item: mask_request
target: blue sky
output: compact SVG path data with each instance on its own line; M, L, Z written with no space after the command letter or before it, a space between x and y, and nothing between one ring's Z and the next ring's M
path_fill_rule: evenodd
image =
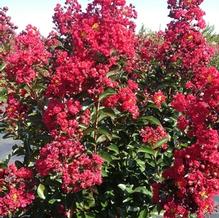
M5 0L0 0L0 6L8 6L10 10L9 9L9 14L20 30L24 29L26 25L30 23L40 29L40 30L43 35L47 35L52 28L52 19L53 9L56 3L62 3L65 1L63 0ZM137 23L139 27L143 22L147 28L154 30L165 29L165 26L168 22L168 12L166 8L166 4L167 0L127 0L135 5L138 12L138 18ZM215 26L215 30L219 33L219 0L205 0L201 7L206 11L206 16L205 18L208 23ZM87 0L79 0L84 6L89 1Z

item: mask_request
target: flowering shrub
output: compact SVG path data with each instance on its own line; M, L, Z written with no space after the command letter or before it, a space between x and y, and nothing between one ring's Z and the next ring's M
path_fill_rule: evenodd
M188 136L187 145L184 149L174 151L174 161L172 166L163 171L164 180L160 185L159 190L167 192L167 190L171 191L171 195L167 194L166 199L158 198L159 203L163 204L165 209L164 217L174 217L178 214L188 218L188 213L196 212L199 217L204 217L205 212L213 212L213 196L219 193L218 160L219 156L218 149L219 140L217 122L218 124L218 104L219 100L218 85L218 79L219 73L217 69L207 66L210 61L210 49L202 35L197 28L204 28L204 23L201 17L204 13L200 10L199 5L202 1L175 2L169 1L169 7L171 11L170 15L176 20L168 26L166 38L170 32L172 35L169 46L174 46L174 50L180 61L177 67L180 67L182 71L190 72L190 79L186 80L185 87L188 92L176 94L171 104L173 108L182 114L178 120L178 125L184 136ZM171 31L177 26L183 26L179 33ZM186 51L188 48L191 52L182 53L182 49ZM188 26L192 20L196 20L193 25ZM183 40L180 44L180 48L174 45ZM197 46L199 49L190 50L193 46ZM168 63L172 64L176 60L172 60Z
M15 165L10 165L5 169L1 168L1 194L0 203L1 207L0 212L2 216L16 214L16 211L20 209L21 210L31 204L35 198L33 188L32 176L33 178L32 172L29 168L22 167L18 169Z
M134 20L137 15L133 5L126 5L126 0L93 0L84 12L77 0L67 0L64 6L57 4L53 18L56 29L46 38L42 37L37 29L30 25L21 33L16 34L14 25L9 22L5 8L0 11L0 32L1 48L0 52L1 76L0 92L2 103L0 130L5 133L4 138L10 137L19 140L12 150L12 156L22 156L12 165L8 160L2 161L0 171L0 215L7 217L136 217L149 217L162 213L167 218L196 216L200 218L214 209L213 197L219 193L219 137L218 133L219 91L219 71L214 67L210 66L213 50L201 33L205 25L202 17L204 13L200 8L201 0L168 0L168 6L172 20L165 31L150 35L136 34Z

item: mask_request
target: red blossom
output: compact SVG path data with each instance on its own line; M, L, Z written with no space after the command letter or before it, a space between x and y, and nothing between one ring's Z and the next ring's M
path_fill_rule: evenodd
M199 218L203 218L205 213L213 212L213 197L219 193L218 159L219 155L218 147L219 143L218 130L210 127L214 127L214 121L218 119L215 110L217 108L219 96L218 89L218 70L212 67L207 67L212 53L203 36L198 29L204 27L204 23L202 18L203 14L199 6L203 0L181 1L169 0L170 15L174 20L169 24L168 29L165 35L165 40L160 52L165 50L169 52L171 47L174 54L180 60L179 69L182 77L187 80L185 88L189 89L189 93L179 93L175 95L171 105L177 111L182 113L178 119L178 126L183 132L187 127L189 130L184 132L193 142L183 149L175 151L173 165L165 170L163 174L165 180L160 185L160 191L170 191L171 201L163 202L166 218L175 217L180 214L184 217L188 217L190 212L197 213ZM172 65L171 53L165 54L167 57L162 56L163 60L168 60ZM188 80L188 75L190 75L191 80Z
M178 205L173 202L168 202L164 207L165 211L164 216L164 218L177 218L175 217L179 216L183 218L187 218L188 217L188 213L187 209L182 206Z
M7 72L9 78L16 81L18 83L26 83L30 84L38 75L36 68L39 68L48 64L48 59L50 55L48 51L46 51L44 44L41 38L40 34L37 30L37 29L31 26L28 26L24 32L23 32L15 38L15 43L13 48L10 53L7 57L7 62L10 63L6 68L6 72Z
M184 131L188 125L189 123L187 119L186 120L185 116L182 115L178 117L177 122L177 127L182 131Z
M11 21L11 18L8 16L7 15L8 8L6 7L2 7L4 8L0 8L0 42L1 46L0 55L0 64L2 63L2 59L5 59L10 49L10 44L15 35L15 31L16 27Z
M160 91L155 92L152 99L153 99L154 102L157 107L160 108L163 103L165 103L166 99L166 97L163 93L163 92L159 90Z
M153 202L160 205L164 210L164 218L187 217L192 213L197 213L198 218L203 217L205 213L213 211L213 197L219 193L219 138L217 125L219 118L219 71L213 67L208 67L213 53L211 47L207 43L200 30L206 26L203 17L204 13L199 6L204 0L168 0L169 15L172 19L166 31L155 34L155 38L137 37L135 33L135 25L133 21L136 17L136 13L132 5L127 6L125 0L94 0L83 12L77 0L67 0L65 6L57 5L55 9L54 22L57 30L44 40L35 27L28 26L25 31L16 36L14 34L14 27L5 13L6 9L0 10L0 41L5 46L14 36L14 42L9 50L1 52L0 57L6 64L5 70L10 86L17 85L13 93L9 91L5 114L7 119L14 124L18 121L22 121L28 111L22 102L29 101L28 91L38 80L43 78L44 91L40 99L35 99L33 115L40 108L39 115L42 111L42 120L46 127L48 135L53 137L53 141L38 149L39 153L35 166L39 180L54 176L63 183L59 186L65 194L78 192L102 183L101 168L104 160L97 154L86 151L87 140L82 146L83 134L81 127L95 127L95 136L99 123L93 123L93 113L103 107L111 107L131 115L132 119L137 119L142 111L152 113L154 109L142 110L147 104L150 96L140 79L146 77L145 72L153 72L154 62L161 68L160 70L177 77L176 86L180 85L180 92L175 94L170 105L178 115L177 124L177 137L170 143L174 148L172 164L163 171L163 182L152 184ZM25 209L34 201L33 184L34 171L27 167L17 168L14 164L5 169L0 169L0 215L6 216L20 209ZM168 137L167 131L161 126L154 127L146 126L140 130L141 140L155 149ZM168 93L160 90L152 94L152 100L159 109L167 98L171 99L172 88ZM110 88L113 94L101 99L103 93ZM64 205L60 205L59 212L63 214L69 213ZM167 149L168 144L162 143L163 150ZM140 103L140 93L144 99ZM169 125L165 118L163 123ZM181 144L180 137L184 138ZM22 124L18 129L22 129ZM180 147L183 142L183 148Z
M43 116L43 121L53 136L62 135L66 135L70 137L76 137L79 133L79 123L78 118L80 113L82 109L82 107L79 101L71 99L64 102L63 103L57 100L53 99L49 102L49 103L47 108L45 110Z
M60 175L60 179L62 179L62 188L64 192L75 192L92 187L92 186L101 184L102 180L101 173L101 168L103 161L99 155L95 154L90 155L86 154L85 149L79 142L75 142L68 140L63 140L61 141L54 141L44 146L40 151L40 156L36 163L37 170L41 176L44 176L56 174Z
M187 108L187 103L185 95L181 94L183 93L178 93L178 94L174 96L174 99L171 103L172 107L178 111L179 112L184 112Z
M14 165L9 165L8 168L4 169L1 168L0 175L1 190L0 191L1 195L0 200L0 215L3 216L7 216L15 212L19 209L23 209L24 210L27 206L31 204L35 198L34 192L33 189L33 175L32 171L28 168L23 167L19 169Z
M168 137L168 135L162 126L158 126L156 129L151 127L147 127L141 130L140 134L142 138L142 140L144 143L148 143L152 145L152 147L158 142L163 139ZM162 146L164 148L166 148L167 145L164 142Z
M12 124L17 121L20 120L25 117L26 108L25 107L20 101L15 98L14 93L13 95L12 93L8 95L6 110L5 111L8 121L12 122Z
M122 110L120 111L128 112L131 114L133 119L136 119L139 115L139 109L137 105L137 98L134 92L134 91L137 87L135 83L133 81L129 81L128 87L121 88L118 93L119 94L114 94L110 96L104 101L104 105L107 107L117 107L117 106ZM131 85L131 89L130 87Z

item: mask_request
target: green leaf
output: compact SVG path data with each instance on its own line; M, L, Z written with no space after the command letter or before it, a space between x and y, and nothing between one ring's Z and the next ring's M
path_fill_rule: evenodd
M50 199L48 202L49 204L53 204L57 202L60 202L62 200L60 199Z
M148 215L147 211L148 210L144 209L140 211L138 218L144 218L149 217L146 215Z
M37 189L37 193L40 198L45 200L46 199L45 194L45 186L43 184L39 184L38 188Z
M23 163L20 161L16 160L15 163L16 167L19 168L23 167Z
M131 197L126 198L124 201L123 199L123 203L126 203L130 201L133 201L133 198Z
M117 117L116 116L115 111L113 109L109 108L104 108L99 111L98 122L102 120L107 117L110 117L112 121L113 120Z
M104 128L99 128L98 131L99 129L99 133L105 136L106 136L106 137L110 142L112 140L112 136L108 129Z
M2 128L7 127L7 124L2 122L0 122L0 127Z
M100 101L104 99L105 99L105 98L117 93L114 89L108 88L110 89L105 90L100 96L99 99Z
M5 62L4 64L3 62L0 66L0 71L3 71L6 66Z
M117 155L119 153L119 149L117 145L113 144L109 146L108 149L115 152Z
M101 173L102 177L107 177L109 172L108 169L109 168L105 165L103 165L102 168L102 172Z
M95 131L95 128L91 127L88 128L83 131L84 135L87 135Z
M110 78L110 77L118 74L119 72L119 68L108 72L107 75L108 78Z
M98 137L96 141L96 143L101 143L107 140L107 137L104 135L102 135Z
M112 139L120 139L121 137L116 134L112 134Z
M146 195L152 196L150 195L152 195L151 191L149 191L146 187L142 186L138 186L140 187L136 187L133 191L133 194L135 192L142 193Z
M0 95L2 96L6 96L7 94L7 89L5 88L1 88L0 91Z
M155 152L151 147L147 146L143 146L137 150L139 151L137 152L141 153L145 153L153 155L155 154Z
M143 120L145 120L152 124L159 125L161 125L160 121L156 118L153 116L144 116L140 119Z
M188 146L188 144L184 143L183 143L179 145L183 148L189 147Z
M137 160L136 161L136 162L139 167L142 173L143 172L145 171L145 162L139 159Z
M79 199L81 200L76 203L77 207L78 208L82 210L82 211L86 211L88 210L95 205L95 200L93 196L93 194L91 191L90 194L87 190L83 190L85 191L82 191L83 195L83 198Z
M87 126L82 124L79 124L79 126L82 130L86 130L87 128Z
M128 183L128 185L122 184L118 184L118 187L123 191L125 191L130 194L133 193L133 185L129 185Z
M157 142L153 147L155 149L161 147L161 146L169 141L169 137L167 137Z
M98 154L107 162L110 163L112 160L112 158L110 154L104 151L102 151Z
M126 186L125 184L118 184L118 187L123 191L125 191L127 187Z
M79 211L81 212L77 213L77 218L95 218L95 215L92 214L88 212L83 211Z

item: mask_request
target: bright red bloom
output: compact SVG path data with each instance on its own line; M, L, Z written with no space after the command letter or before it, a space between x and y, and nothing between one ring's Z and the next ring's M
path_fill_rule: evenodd
M40 156L36 163L37 170L41 176L45 176L49 175L58 174L62 180L62 188L64 192L75 192L92 187L92 186L101 184L102 180L101 173L101 168L103 161L101 157L96 154L88 155L85 151L84 147L78 142L74 142L69 140L61 141L54 141L44 146L40 151Z
M180 150L176 150L174 154L174 161L173 165L165 170L163 174L165 180L160 186L161 191L167 191L169 189L171 200L166 202L163 200L162 204L165 210L165 216L169 218L179 215L178 210L184 218L189 216L188 212L192 212L197 214L199 218L203 218L205 213L213 212L213 196L219 194L219 178L218 174L219 170L219 152L218 150L219 140L217 128L213 129L218 119L215 111L218 106L219 93L218 78L218 70L212 67L207 67L211 57L212 52L198 28L204 28L203 13L199 6L203 0L182 0L184 1L169 0L170 16L174 19L169 25L165 36L165 40L161 50L163 64L167 63L176 69L186 81L185 89L189 89L189 94L179 93L175 95L171 105L177 111L182 113L178 119L178 127L190 138L193 143L189 144L186 148ZM173 61L172 57L173 55L178 58ZM173 64L178 60L178 66ZM191 78L190 82L187 77ZM188 131L183 131L187 128Z
M134 92L135 89L137 89L137 87L135 83L130 81L128 87L122 88L119 90L118 94L114 94L110 96L104 101L104 105L107 107L117 107L117 106L122 110L120 111L128 112L132 115L133 119L136 119L139 115L139 109L137 105L137 98ZM130 87L131 85L131 89Z
M157 183L153 183L152 186L152 191L153 195L152 199L153 203L154 203L158 204L160 201L160 190L161 184Z
M81 7L76 0L72 1L67 1L65 7L62 7L58 4L55 9L54 21L57 27L58 34L68 37L69 45L73 50L72 54L65 51L56 51L55 72L48 87L47 92L47 96L64 96L69 94L74 95L84 92L93 97L102 93L105 87L115 87L118 83L108 78L107 75L111 67L115 66L120 58L132 58L135 53L135 35L134 30L135 26L132 19L136 17L136 12L132 6L126 6L124 1L100 1L96 0L88 6L86 12L81 12ZM113 2L113 8L111 5Z
M90 117L91 113L89 109L86 109L83 113L80 118L80 123L85 124L83 125L89 126L90 122Z
M164 216L164 218L177 218L175 217L179 216L183 218L187 218L188 216L188 210L182 206L178 205L173 202L169 202L165 205L164 206L165 211Z
M163 93L163 92L159 90L160 91L155 92L153 96L153 100L155 104L158 108L160 108L162 104L166 101L166 97Z
M25 115L26 109L24 105L15 98L14 94L9 94L8 97L7 102L7 106L5 111L8 121L12 122L12 123L17 121L20 120L25 117Z
M11 23L11 18L8 16L7 15L8 8L6 7L2 7L4 8L0 8L0 43L1 47L0 54L0 64L2 63L2 59L4 59L7 55L10 49L10 45L11 41L14 37L15 35L15 31L14 31L16 28L12 22Z
M176 151L174 155L174 162L173 166L166 170L163 175L167 181L174 181L176 190L177 190L174 200L175 204L183 206L185 208L194 208L201 218L205 212L213 212L213 201L212 197L219 193L219 173L219 154L218 150L219 138L217 131L213 130L203 130L199 129L197 132L197 143L190 146L184 149ZM164 188L167 189L167 185L172 190L171 183L165 184L166 183L160 184L161 190Z
M30 84L38 75L36 68L40 68L48 64L48 59L50 55L48 51L46 51L44 44L41 38L40 34L37 30L37 29L31 26L28 26L24 32L23 32L15 38L15 44L13 48L7 58L7 62L11 64L7 65L6 71L8 75L8 76L11 80L15 80L18 83L26 83Z
M128 86L131 90L135 91L138 90L138 84L132 80L128 80L127 84L128 82Z
M177 127L182 131L184 131L188 125L189 123L189 121L185 118L186 117L182 115L178 117L177 122Z
M141 130L140 134L142 138L142 140L144 143L148 143L152 145L152 147L158 142L163 139L168 137L168 135L162 126L158 126L156 129L151 127L147 127ZM162 147L166 147L166 146L165 142L162 146Z
M128 88L124 88L120 89L120 90L118 94L119 98L118 102L119 102L121 106L121 110L123 111L127 111L127 112L131 113L132 116L135 120L139 115L139 109L137 105L137 99L135 94L131 89L127 87Z
M53 99L49 102L48 107L44 112L43 117L43 121L53 136L60 135L66 135L71 137L75 137L78 135L79 131L79 123L77 119L81 111L82 107L79 101L75 101L71 99L64 102L63 103L57 100Z
M141 128L140 135L143 142L151 145L152 149L156 149L161 145L164 151L167 147L168 131L173 137L167 155L163 153L156 155L156 159L165 157L163 165L160 160L156 162L161 165L159 172L164 166L163 179L161 183L152 184L153 202L160 205L165 211L164 218L187 217L192 213L196 213L198 218L203 217L204 213L213 211L213 196L219 193L219 139L218 132L219 110L219 71L215 68L209 67L212 51L200 31L205 25L203 18L204 13L199 6L203 0L167 0L172 20L165 32L156 34L152 37L136 36L133 20L137 15L132 5L126 6L125 0L94 0L84 12L76 0L67 0L65 6L57 5L55 9L54 22L56 26L56 33L52 33L45 42L36 29L30 26L15 38L12 48L0 54L0 66L3 60L7 65L2 74L6 73L6 78L10 86L5 115L7 119L18 123L15 133L32 130L35 138L35 129L29 123L34 119L40 117L45 125L44 134L53 137L53 141L40 148L44 138L35 144L34 140L30 140L30 147L34 149L33 158L37 159L35 167L38 179L46 182L55 178L63 183L58 185L65 195L91 188L102 183L101 170L103 159L95 153L87 152L81 141L90 149L93 142L98 140L98 128L104 125L120 136L120 131L111 127L122 121L129 121L128 117L97 121L101 118L104 107L113 107L116 116L119 111L129 114L134 119L146 115L153 116L156 112L166 129L161 126ZM33 173L29 168L23 167L18 169L13 165L5 170L0 170L0 184L2 188L0 198L0 214L8 216L8 211L14 212L20 209L22 210L32 203L34 198L32 185ZM13 28L3 11L0 15L0 39L6 45L14 35ZM153 100L156 107L160 108L167 98L172 100L171 105L175 111L173 119L168 117L174 113L173 109L156 110L149 100ZM163 91L151 92L160 78L165 84ZM130 132L141 125L140 119L129 127ZM173 149L172 163L167 168L169 153ZM63 215L69 212L64 204L60 209ZM109 140L106 145L102 141L98 149L107 148ZM169 82L176 78L176 83L169 87ZM130 134L130 139L139 140L134 134ZM181 91L172 98L172 93L177 90ZM145 83L151 79L157 77L152 83ZM24 105L32 104L28 111ZM177 130L174 122L177 115ZM31 95L36 91L36 99ZM112 142L118 140L113 136ZM28 120L25 124L20 121L26 121L24 117ZM49 197L52 190L48 189ZM82 127L89 128L82 131ZM5 38L1 33L6 34ZM38 127L36 133L38 137Z
M174 100L171 102L171 106L179 112L184 112L187 108L187 103L185 95L181 94L183 93L178 93L178 94L174 96Z
M23 209L24 210L27 206L31 204L35 198L33 190L33 174L31 170L23 167L19 169L14 165L9 165L9 167L5 169L1 169L0 172L0 183L1 187L0 194L1 192L0 203L0 215L3 216L9 216L7 215L12 214L15 212L19 209Z

